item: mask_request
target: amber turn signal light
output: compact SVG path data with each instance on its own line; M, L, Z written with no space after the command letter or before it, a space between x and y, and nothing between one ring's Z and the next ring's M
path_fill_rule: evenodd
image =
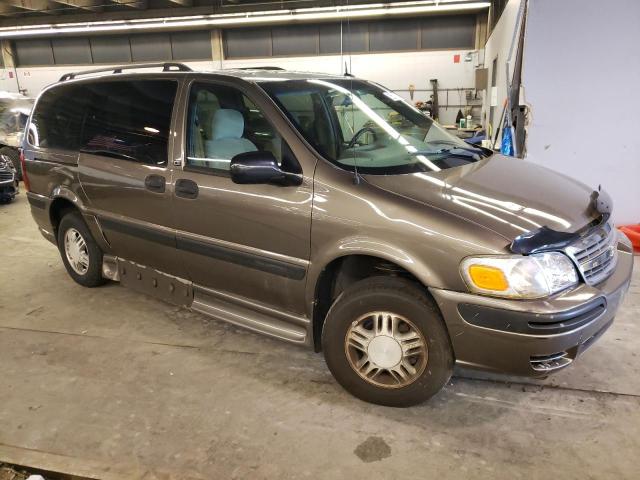
M494 267L474 264L474 265L469 266L468 272L470 278L477 287L483 289L497 291L504 291L508 289L509 285L502 270Z

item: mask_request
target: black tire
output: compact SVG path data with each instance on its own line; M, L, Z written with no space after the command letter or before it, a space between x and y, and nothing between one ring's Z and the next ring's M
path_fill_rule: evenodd
M22 181L22 171L19 154L17 150L13 148L9 147L2 147L0 150L0 155L3 155L10 159L16 169L17 175L18 180Z
M449 380L453 370L454 358L449 337L441 313L429 295L415 282L395 277L373 277L355 283L340 294L328 312L322 334L322 345L327 364L334 377L347 391L366 402L393 407L406 407L422 403L440 391ZM346 352L345 339L353 322L364 315L376 311L389 312L406 318L419 330L426 342L427 347L426 364L421 374L417 373L415 379L407 385L396 388L387 388L373 384L361 377L352 366Z
M59 250L64 264L67 271L74 281L79 284L86 287L96 287L105 284L108 280L102 276L102 271L103 253L94 240L79 211L70 211L63 216L58 227L57 237ZM86 244L89 260L86 272L82 273L76 272L68 260L65 250L65 234L71 229L75 229L81 236Z

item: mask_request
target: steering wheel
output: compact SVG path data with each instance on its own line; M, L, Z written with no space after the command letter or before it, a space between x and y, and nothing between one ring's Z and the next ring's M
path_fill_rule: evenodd
M364 127L362 128L356 132L348 144L346 148L346 149L350 149L354 147L358 139L363 133L368 132L372 134L375 142L376 139L377 141L377 135L374 129L370 127Z

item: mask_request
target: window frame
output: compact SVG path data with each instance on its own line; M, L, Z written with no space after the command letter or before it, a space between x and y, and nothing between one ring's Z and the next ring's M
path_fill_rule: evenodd
M182 130L181 141L180 164L179 166L182 171L205 174L213 176L231 179L230 171L220 169L191 165L188 162L188 151L189 139L188 135L189 123L189 115L191 104L191 95L194 88L200 85L222 86L235 89L250 100L263 114L266 120L276 133L281 136L282 142L287 143L287 147L293 154L293 152L282 131L277 128L261 106L256 100L256 96L263 95L268 101L272 101L265 92L254 95L242 84L245 80L239 79L242 82L233 82L231 77L217 78L192 78L185 82L183 99L184 104L182 108ZM302 166L296 158L300 170L302 173ZM255 86L262 91L258 85Z

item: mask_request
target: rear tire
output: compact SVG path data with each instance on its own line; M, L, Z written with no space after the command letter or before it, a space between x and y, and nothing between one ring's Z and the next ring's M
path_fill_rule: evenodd
M94 240L80 213L76 211L71 211L64 215L59 225L57 234L58 246L65 268L75 282L86 287L95 287L105 284L108 280L102 277L102 269L103 253Z
M3 155L10 159L17 172L16 176L19 181L23 180L22 179L22 171L19 154L17 150L13 148L9 147L2 147L0 150L0 155Z
M338 382L353 395L367 402L394 407L405 407L418 404L428 399L441 390L450 378L453 370L454 358L449 337L439 310L433 301L422 288L413 282L395 277L373 277L355 283L341 293L328 312L322 334L322 345L327 365Z

